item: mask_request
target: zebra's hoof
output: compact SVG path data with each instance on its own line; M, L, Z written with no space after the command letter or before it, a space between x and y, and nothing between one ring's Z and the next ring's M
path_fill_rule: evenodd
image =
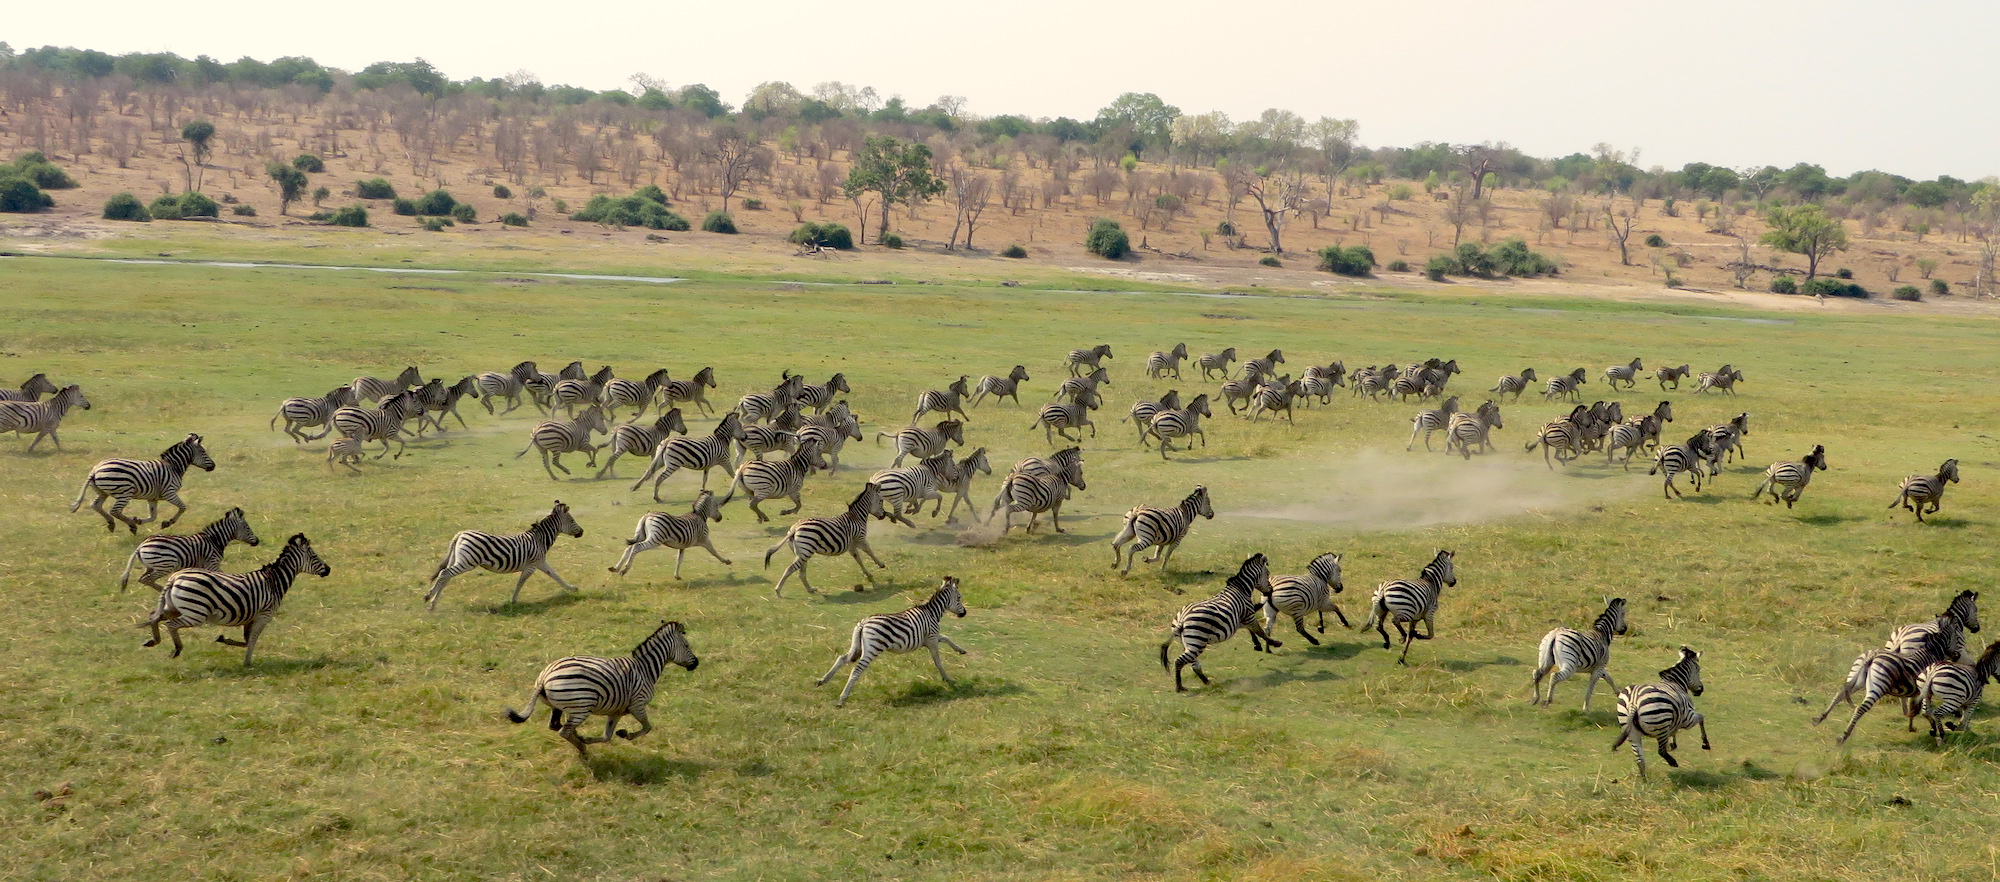
M150 648L159 645L160 641L158 638L154 638L143 643L142 646Z

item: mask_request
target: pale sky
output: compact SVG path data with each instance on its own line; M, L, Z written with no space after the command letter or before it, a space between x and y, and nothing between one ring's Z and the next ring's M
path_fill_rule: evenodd
M19 48L55 43L118 53L140 50L218 57L303 55L352 71L374 61L425 58L454 79L530 70L546 83L617 89L640 71L677 85L705 82L735 105L761 80L786 80L804 90L826 79L873 87L921 107L943 94L965 95L972 113L1087 118L1122 91L1151 91L1190 114L1218 109L1241 121L1269 107L1359 120L1362 141L1370 146L1501 140L1539 156L1586 152L1599 141L1641 150L1640 165L1674 167L1695 160L1736 167L1813 161L1837 176L1870 167L1923 179L1946 173L1970 180L2000 173L1999 4L1988 0L1671 0L1667 2L1414 0L1360 5L1322 0L1270 0L1260 3L925 2L910 5L777 0L749 4L605 0L577 3L353 1L311 4L211 0L189 4L102 0L61 15L11 16L0 38Z

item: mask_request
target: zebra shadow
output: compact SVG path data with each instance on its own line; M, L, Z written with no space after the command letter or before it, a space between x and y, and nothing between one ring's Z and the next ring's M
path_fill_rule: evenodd
M1852 516L1830 513L1821 513L1799 516L1795 519L1802 524L1812 526L1836 526L1843 523L1861 521L1863 517L1856 515Z
M1496 665L1513 666L1524 666L1528 663L1515 658L1506 656L1496 656L1490 660L1452 659L1446 659L1433 662L1436 666L1455 673L1468 673L1483 667Z
M1273 670L1255 676L1235 678L1227 682L1227 691L1231 693L1253 692L1296 683L1325 683L1337 681L1344 678L1332 671L1324 669L1315 669L1308 673L1302 673L1290 668Z
M1927 517L1921 526L1932 527L1943 529L1964 529L1975 523L1964 518L1950 517L1941 517L1933 515Z
M1615 712L1604 702L1609 701L1615 703L1615 695L1605 695L1601 692L1593 698L1594 710L1586 712L1577 707L1573 707L1563 710L1556 715L1556 721L1565 728L1580 731L1614 731L1619 728ZM1579 705L1582 698L1578 695L1565 695L1566 699Z
M951 685L929 679L912 682L900 695L893 696L887 701L891 707L923 706L968 699L1014 695L1024 693L1026 689L1012 681L995 677L962 677Z
M864 583L849 583L833 589L821 588L817 597L825 602L840 604L874 603L904 592L924 594L937 587L935 583L921 581L904 583L891 580L885 578L872 584Z
M1333 642L1327 636L1315 634L1322 642L1315 646L1293 631L1289 633L1280 632L1276 634L1284 645L1281 650L1288 651L1295 648L1301 651L1292 655L1292 659L1309 660L1313 662L1343 661L1357 657L1370 646L1364 642Z
M374 662L318 656L299 658L273 657L260 657L249 667L241 666L237 648L229 648L229 664L207 669L187 671L184 677L194 679L236 679L281 676L314 672L323 670L356 671L372 666Z
M609 751L601 748L585 762L589 771L596 781L622 783L638 786L650 786L675 780L692 781L715 768L712 764L678 759L654 753L642 753L627 751Z
M1220 456L1192 457L1183 455L1170 457L1166 462L1193 464L1203 464L1229 462L1239 462L1252 461L1254 457L1241 455L1231 456Z
M473 609L493 616L510 617L537 615L569 606L583 601L582 591L563 591L558 587L558 593L536 600L524 601L511 604L504 602L475 607Z

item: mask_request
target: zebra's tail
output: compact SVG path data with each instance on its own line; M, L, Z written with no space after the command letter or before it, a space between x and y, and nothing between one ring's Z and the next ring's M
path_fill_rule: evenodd
M132 569L139 556L139 552L135 549L129 557L124 571L120 579L118 586L120 592L127 590Z
M1661 462L1657 457L1654 464L1647 472L1648 475L1657 475L1659 471Z
M1170 670L1171 668L1168 650L1173 640L1174 635L1171 632L1169 636L1160 646L1159 653L1160 661L1164 670Z
M789 531L785 538L770 548L766 553L763 564L764 568L767 569L775 552L786 545L790 538Z
M91 479L87 475L77 497L73 502L70 511L73 513L79 510L92 485Z
M516 711L511 708L506 709L506 715L509 721L516 724L524 723L528 721L532 715L538 702L544 698L543 690L539 682L536 686L526 707L520 711Z
M882 438L890 435L890 433L882 432L877 432L875 438L878 447L882 446L881 445Z
M281 408L280 412L272 418L267 430L275 430L276 423L283 414L283 409Z
M1752 494L1753 499L1760 497L1765 491L1773 485L1773 477L1767 473L1763 481Z
M1539 434L1535 439L1531 440L1525 447L1525 452L1531 452L1542 442L1542 438Z
M1382 623L1386 617L1387 613L1386 605L1378 589L1378 591L1371 600L1371 606L1368 618L1360 630L1365 631L1376 627Z

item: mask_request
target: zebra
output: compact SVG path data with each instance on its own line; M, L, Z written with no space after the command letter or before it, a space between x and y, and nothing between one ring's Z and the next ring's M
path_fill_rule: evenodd
M679 621L664 621L626 657L614 658L575 656L552 661L538 675L527 708L518 711L507 709L507 719L516 724L528 721L540 700L550 707L550 729L559 733L587 761L587 744L608 743L614 734L627 740L635 740L653 729L646 711L665 666L670 662L692 672L698 668L699 660L687 641L685 628ZM581 738L576 731L592 713L606 717L605 734L599 738ZM641 723L636 733L616 728L618 720L628 714Z
M1146 367L1148 378L1161 379L1170 373L1176 381L1181 379L1179 363L1188 358L1188 351L1185 343L1177 343L1169 352L1152 352L1147 359Z
M226 546L237 540L255 548L261 542L247 523L243 509L238 507L231 509L220 518L191 535L156 535L142 541L129 557L118 586L121 593L127 589L135 564L142 568L138 581L158 591L163 589L157 578L185 569L195 568L212 570L220 566Z
M1675 476L1681 472L1689 473L1693 482L1695 492L1701 492L1704 477L1701 466L1709 457L1709 437L1706 432L1698 432L1683 444L1661 447L1655 451L1655 462L1648 475L1664 474L1663 497L1669 499L1682 495L1674 483Z
M933 518L942 510L942 493L954 493L954 504L946 523L954 523L957 506L963 501L977 520L976 508L971 504L969 496L971 475L976 471L991 474L991 468L982 446L961 460L955 462L947 451L922 459L917 467L884 469L874 474L869 480L878 486L888 518L911 527L916 525L903 515L919 513L923 501L934 501Z
M795 400L802 407L809 407L817 414L824 413L826 409L835 399L837 394L853 394L843 372L835 372L825 384L803 384L799 386Z
M1772 496L1771 505L1782 499L1789 510L1800 497L1810 480L1812 471L1828 469L1823 445L1815 445L1814 450L1799 461L1787 461L1775 463L1766 469L1764 480L1753 494L1753 498L1759 498L1768 487Z
M584 380L588 375L581 360L574 360L559 371L555 378L556 380L571 379Z
M746 425L743 429L743 436L738 443L742 462L754 459L761 460L764 454L775 451L781 452L787 456L796 451L798 444L798 437L795 432L764 425Z
M1704 430L1710 439L1709 461L1712 475L1719 475L1724 461L1733 461L1739 457L1747 459L1747 451L1741 439L1749 435L1747 412L1738 414L1727 423L1708 427Z
M607 413L615 420L615 412L619 407L628 406L637 407L627 422L634 422L654 404L661 386L669 380L668 370L662 368L652 372L641 380L613 378L602 389L600 401Z
M1690 375L1690 367L1686 363L1677 367L1662 367L1655 370L1654 375L1663 392L1668 390L1670 382L1674 391L1678 391L1680 381Z
M560 380L552 387L551 413L555 407L562 407L568 416L575 417L577 408L595 405L602 396L604 388L614 377L613 368L607 365L600 368L596 373L584 378L573 378Z
M1618 689L1607 670L1613 636L1627 634L1626 601L1622 598L1614 598L1594 621L1589 632L1559 627L1548 632L1539 644L1532 686L1535 694L1530 704L1552 705L1555 687L1578 671L1587 669L1590 673L1583 702L1583 712L1588 713L1596 683L1601 677L1610 689ZM1542 690L1543 679L1551 674L1545 697Z
M1504 428L1501 410L1495 401L1489 400L1480 405L1474 413L1469 414L1462 412L1454 413L1446 430L1447 436L1445 450L1448 456L1455 444L1468 462L1473 453L1473 446L1477 445L1482 453L1491 452L1490 431L1496 428Z
M1585 368L1578 368L1567 374L1550 378L1545 384L1544 401L1551 401L1562 398L1580 401L1581 396L1580 387L1587 382Z
M1861 718L1883 698L1896 698L1904 700L1907 731L1913 732L1917 708L1911 700L1920 697L1918 680L1922 672L1932 664L1957 657L1963 645L1963 632L1953 619L1939 619L1938 630L1922 635L1920 647L1913 651L1868 650L1855 661L1846 680L1826 709L1813 722L1820 725L1843 700L1854 704L1855 709L1849 723L1836 742L1843 744L1850 738ZM1862 700L1855 704L1854 697L1858 693Z
M1421 433L1426 444L1427 453L1432 450L1430 439L1434 432L1447 430L1454 417L1459 411L1459 396L1452 396L1444 401L1438 409L1420 411L1413 419L1413 428L1409 441L1406 445L1406 452L1412 449L1417 436Z
M1281 350L1273 349L1263 357L1249 360L1243 365L1246 375L1253 372L1261 376L1275 373L1275 365L1285 363L1285 357Z
M1098 387L1111 385L1108 369L1099 368L1086 376L1068 378L1063 381L1050 400L1055 401L1067 399L1073 402L1082 400L1086 394L1094 395L1098 394Z
M1719 390L1735 396L1734 385L1744 379L1743 372L1725 365L1720 371L1701 374L1695 392L1699 394L1704 394L1712 389Z
M1238 413L1237 402L1241 401L1247 409L1253 402L1257 391L1266 380L1266 375L1251 370L1247 364L1243 377L1225 382L1220 391L1233 416Z
M433 611L446 585L458 576L476 569L499 573L520 573L508 602L510 606L518 602L520 591L529 577L537 571L545 573L566 591L573 592L577 590L552 569L546 559L559 534L581 539L584 531L574 520L567 505L557 500L548 514L535 522L523 533L503 536L472 530L460 531L451 539L445 556L434 572L431 585L425 597L427 611Z
M281 405L279 412L271 421L270 428L275 429L279 419L285 422L284 432L298 443L320 440L333 431L331 420L333 412L339 408L354 405L356 400L350 387L343 385L330 390L326 395L319 397L295 397L286 399ZM300 430L313 427L325 427L318 435L306 435Z
M1159 441L1162 458L1166 460L1173 439L1199 437L1204 448L1206 443L1205 431L1201 428L1201 419L1212 417L1207 394L1201 394L1191 401L1187 407L1164 410L1154 415L1146 425L1141 441L1144 446L1146 436L1150 435Z
M1315 398L1322 405L1330 404L1333 390L1336 386L1345 385L1344 368L1336 361L1330 368L1316 365L1310 366L1300 380L1300 388L1305 404L1310 405Z
M1094 371L1100 368L1101 359L1113 358L1110 344L1100 344L1087 350L1071 350L1066 357L1065 364L1072 376L1082 375L1085 366Z
M970 422L964 408L964 401L971 396L967 388L968 376L962 375L943 391L928 390L920 394L917 407L910 419L912 425L926 413L934 411L948 418L954 413L960 414L961 420Z
M1324 612L1334 611L1343 628L1352 627L1332 596L1344 591L1341 569L1341 554L1329 552L1320 555L1308 564L1306 574L1274 577L1265 599L1264 631L1267 635L1274 631L1278 615L1282 613L1291 617L1299 634L1316 647L1321 644L1302 624L1309 613L1317 616L1317 631L1325 633Z
M1203 354L1196 359L1196 365L1201 369L1203 379L1210 379L1212 373L1220 372L1222 379L1227 379L1231 373L1231 363L1237 360L1237 351L1235 347L1229 347L1217 353Z
M635 455L648 454L666 439L676 434L685 435L688 430L680 408L670 408L658 417L651 426L639 426L628 423L615 428L606 447L610 451L606 462L596 475L600 479L611 476L615 463L619 457L629 453Z
M1981 628L1977 612L1978 592L1967 590L1959 593L1939 616L1939 620L1949 618L1956 622L1959 628L1970 633L1979 633ZM1922 647L1923 636L1938 629L1938 620L1928 620L1921 622L1902 626L1893 630L1882 647L1891 651L1912 652ZM1954 651L1947 661L1961 660L1962 651Z
M59 388L47 379L46 373L35 373L17 389L8 389L0 388L0 401L38 402L42 395L56 392Z
M1605 450L1607 458L1607 465L1616 460L1615 455L1618 450L1625 450L1627 454L1623 461L1625 470L1629 472L1632 458L1650 442L1656 446L1661 429L1659 417L1648 413L1634 421L1621 422L1609 428Z
M201 435L191 434L163 451L158 459L110 459L99 462L90 470L70 511L75 513L91 490L98 494L91 507L106 519L107 531L115 532L116 523L122 520L135 535L139 524L151 522L157 518L159 503L165 501L177 507L175 514L160 525L161 529L170 528L187 509L178 494L189 466L212 472L216 465L203 445ZM134 500L149 502L149 515L142 519L133 519L123 514L124 509ZM108 497L116 500L108 513L102 505Z
M713 409L706 400L704 390L717 387L712 367L704 367L698 371L688 380L665 380L660 389L668 406L692 402L702 414L713 414Z
M1654 738L1659 756L1676 769L1679 764L1669 751L1678 748L1677 732L1691 728L1699 728L1703 750L1711 749L1703 715L1695 711L1692 699L1705 691L1700 676L1698 653L1686 646L1681 646L1679 660L1671 667L1659 672L1660 682L1626 687L1617 693L1616 711L1621 730L1619 737L1611 746L1614 751L1630 740L1642 781L1647 778L1642 739Z
M357 401L374 401L384 396L398 393L423 383L423 379L415 365L404 368L393 380L384 380L371 376L356 377L350 383L350 387L354 393Z
M164 623L173 646L169 658L177 658L183 647L178 631L203 624L243 628L243 639L235 640L219 635L216 642L245 648L244 667L250 667L260 634L267 628L299 573L308 572L322 578L329 576L332 569L318 556L303 532L291 536L275 561L249 573L234 574L199 568L182 570L171 575L159 595L155 610L140 627L150 628L151 638L142 645L149 648L160 644L160 628Z
M941 642L963 656L969 653L941 632L940 624L947 611L960 619L968 613L962 599L959 579L947 575L931 597L919 605L900 612L870 616L858 623L853 630L850 648L837 656L832 667L813 685L822 687L835 676L843 666L853 665L845 686L836 702L836 707L843 706L860 678L876 657L883 653L904 653L927 648L940 675L948 686L956 685L943 666L938 646Z
M795 514L802 508L801 494L806 477L825 466L817 442L804 442L799 445L797 452L785 460L774 462L749 460L738 467L721 505L727 505L739 486L749 494L749 507L761 524L771 519L759 507L760 501L788 497L794 504L792 508L779 512L780 516Z
M329 469L333 470L336 464L345 466L357 474L362 473L357 464L362 461L364 452L362 442L355 438L343 436L330 443L326 457Z
M390 396L377 403L389 405L371 408L348 406L336 409L331 418L335 431L343 436L362 442L380 441L384 449L375 458L390 453L390 441L395 441L397 448L393 457L398 460L407 447L402 435L409 394L405 392Z
M1510 393L1514 396L1513 400L1517 402L1525 389L1539 380L1534 368L1530 367L1523 370L1517 375L1507 375L1500 377L1493 388L1488 391L1499 396L1504 396Z
M980 447L957 462L949 474L942 474L938 477L936 488L940 493L953 493L953 506L946 514L946 524L955 523L955 513L958 506L963 503L976 523L980 519L970 497L970 485L975 473L992 474L992 470L986 454L986 448ZM932 516L936 517L941 503L940 499L934 506Z
M434 379L421 391L419 396L430 419L440 432L446 431L442 418L446 414L454 416L461 424L461 428L469 428L457 408L460 401L466 396L478 397L477 380L475 376L465 376L451 386L443 386L441 381Z
M810 585L807 573L808 560L817 555L837 556L845 553L852 556L865 579L872 585L875 579L861 559L864 552L879 568L886 568L866 541L870 518L887 518L880 491L874 483L865 485L840 516L832 518L808 517L795 522L780 541L768 550L764 559L766 570L777 550L789 547L796 558L784 570L774 588L774 595L782 597L782 587L795 572L810 595L820 593Z
M516 459L523 457L528 450L539 450L546 473L554 480L558 480L553 469L560 469L566 476L572 473L560 463L560 456L565 453L581 451L587 454L589 466L596 466L595 457L600 445L591 443L593 434L607 430L608 419L604 411L596 404L586 407L580 417L568 421L550 420L539 423L531 432L530 444L517 454Z
M47 402L15 401L0 401L0 432L14 432L18 435L32 432L36 435L27 448L31 452L44 437L51 440L56 450L60 450L58 431L62 419L73 406L88 411L92 406L84 396L80 386L71 384L58 392Z
M1947 481L1954 484L1959 482L1958 459L1952 458L1945 461L1934 475L1911 475L1902 480L1897 498L1887 508L1894 509L1900 506L1915 513L1918 522L1923 522L1926 511L1933 514L1939 510Z
M1030 458L1019 463L1003 482L992 506L992 512L1006 511L1002 536L1011 530L1011 517L1014 512L1025 512L1031 514L1026 530L1031 534L1039 513L1050 512L1056 532L1061 533L1059 518L1061 505L1070 496L1070 490L1087 490L1080 447L1071 447L1058 451L1048 458Z
M743 396L736 407L736 411L741 413L746 423L769 422L793 406L804 384L804 378L786 371L781 382L768 393L753 393Z
M1350 389L1355 397L1366 396L1372 401L1377 400L1380 394L1389 390L1394 381L1383 373L1370 369L1355 372L1351 379Z
M806 420L795 432L797 443L816 442L829 461L828 470L839 469L839 455L848 439L858 441L864 437L857 418L847 411L843 401L825 414Z
M1132 421L1137 428L1142 445L1147 444L1148 429L1152 418L1162 412L1179 409L1181 404L1178 390L1170 390L1156 401L1142 400L1134 403L1129 411L1128 416L1120 421Z
M724 415L710 435L703 437L677 437L664 439L656 446L647 469L630 489L635 490L652 478L654 502L660 502L659 489L665 480L678 470L689 469L702 472L701 488L705 490L709 470L719 468L730 474L735 468L730 446L744 437L739 415L732 412Z
M1272 587L1266 555L1258 553L1243 561L1236 574L1227 579L1223 590L1211 598L1186 605L1175 615L1167 638L1160 646L1160 658L1163 669L1172 668L1177 692L1185 692L1183 669L1191 666L1204 685L1213 685L1200 665L1200 657L1207 647L1227 641L1240 628L1247 626L1254 638L1262 638L1266 652L1283 645L1270 637L1255 615L1258 594L1270 592ZM1170 663L1168 649L1175 639L1181 640L1183 652Z
M415 434L420 440L432 421L430 414L431 409L429 401L433 399L442 404L447 394L441 380L435 377L418 386L385 398L394 401L396 406L407 410L406 419L414 417L416 421ZM386 408L391 406L384 401L378 401L378 405ZM440 432L444 431L442 424L437 423Z
M1918 701L1921 714L1927 718L1935 742L1942 748L1947 729L1970 734L1969 724L1971 712L1982 697L1984 687L1988 679L2000 680L2000 641L1991 642L1975 663L1970 665L1947 661L1935 662L1920 673L1918 683Z
M1249 414L1253 422L1261 419L1262 414L1268 411L1274 414L1282 410L1289 424L1294 422L1293 402L1303 394L1300 384L1287 375L1276 382L1260 385L1254 395L1254 403Z
M876 437L878 445L884 437L892 438L897 454L891 467L900 467L906 456L914 456L921 460L945 451L947 443L962 446L965 442L962 421L948 419L939 422L932 428L907 427L893 432L877 432Z
M1532 452L1539 444L1543 449L1546 466L1553 472L1554 464L1551 460L1552 453L1554 461L1566 465L1580 456L1583 448L1583 432L1573 416L1556 420L1541 427L1535 438L1525 445L1525 452Z
M1118 569L1122 557L1124 564L1122 574L1128 574L1138 552L1149 547L1155 549L1148 562L1159 561L1162 574L1166 572L1173 552L1187 536L1196 517L1213 520L1214 510L1205 486L1197 485L1189 495L1173 508L1160 508L1142 505L1134 507L1125 514L1123 524L1111 545L1114 555L1113 568ZM1131 548L1122 554L1121 550L1129 541Z
M1625 384L1624 388L1631 389L1636 385L1636 379L1640 371L1644 370L1641 358L1634 358L1628 365L1616 365L1605 368L1603 374L1608 386L1615 391L1621 382Z
M475 377L481 402L490 415L499 415L511 412L519 407L519 397L529 379L541 377L537 364L532 361L522 361L508 372L483 372ZM504 399L507 403L505 410L496 411L495 400Z
M676 553L673 578L681 580L681 568L686 550L696 547L703 548L724 565L733 565L730 560L720 555L711 542L708 523L722 521L721 504L712 491L704 490L696 497L689 514L671 515L661 512L650 512L641 516L632 538L625 540L626 548L619 562L608 569L612 574L627 575L637 554L661 547L674 549Z
M1403 650L1397 664L1407 664L1407 655L1413 640L1431 638L1435 632L1435 616L1443 588L1456 586L1454 553L1440 548L1431 562L1424 566L1417 580L1396 580L1381 583L1373 594L1370 615L1360 630L1375 629L1382 636L1385 650L1391 647L1384 624L1394 622L1403 641ZM1417 627L1418 622L1426 623L1430 633L1419 635Z
M1021 404L1018 394L1018 384L1031 378L1023 365L1015 365L1006 377L991 375L982 376L976 385L976 393L971 403L974 408L990 393L997 401L1001 398L1013 398L1017 405Z
M1093 439L1097 434L1095 424L1089 419L1089 411L1096 408L1099 400L1093 392L1073 403L1052 403L1043 406L1038 414L1038 419L1027 428L1044 427L1046 441L1052 445L1054 436L1059 434L1067 440L1080 442L1082 438L1082 428L1089 427ZM1073 428L1078 432L1073 439L1068 432Z

